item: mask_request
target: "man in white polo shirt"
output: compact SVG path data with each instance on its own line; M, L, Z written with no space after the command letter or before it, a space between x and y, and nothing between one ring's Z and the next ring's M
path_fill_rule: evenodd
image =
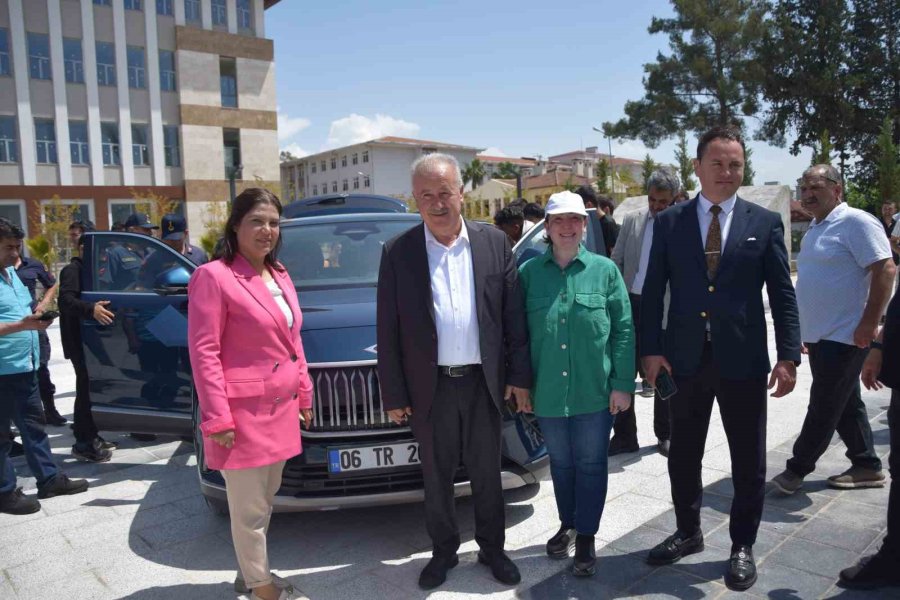
M826 450L836 429L846 446L851 467L843 473L827 478L831 487L842 489L882 487L885 479L880 460L874 450L872 431L860 392L859 377L870 344L875 338L881 314L890 297L895 268L883 228L874 216L842 202L841 176L837 169L829 165L816 165L806 170L801 180L801 204L815 217L802 241L798 261L797 297L799 308L802 340L808 349L813 378L807 415L785 470L771 481L782 493L791 494L801 488L804 477L814 471L816 462Z

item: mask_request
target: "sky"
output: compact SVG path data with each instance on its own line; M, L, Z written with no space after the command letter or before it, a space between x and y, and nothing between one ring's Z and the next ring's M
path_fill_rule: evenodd
M591 129L623 117L625 102L643 98L643 64L655 61L658 52L669 53L667 36L646 32L653 16L671 16L671 4L663 0L616 1L602 0L532 1L458 0L451 2L413 0L333 1L283 0L266 12L266 37L274 40L280 148L299 156L390 135L480 147L490 155L544 157L593 146L607 153L610 141ZM785 149L750 140L756 185L771 180L792 185L810 161L810 149L794 157ZM658 162L675 163L673 138L650 150L637 140L612 141L612 154L640 160L648 153ZM687 137L691 154L696 150L696 138Z

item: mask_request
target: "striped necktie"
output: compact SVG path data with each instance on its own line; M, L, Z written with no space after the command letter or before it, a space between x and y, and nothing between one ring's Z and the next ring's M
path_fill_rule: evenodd
M719 214L723 211L720 205L714 205L709 209L713 216L708 229L705 250L705 254L709 281L712 281L715 277L720 260L722 243L721 226L719 220Z

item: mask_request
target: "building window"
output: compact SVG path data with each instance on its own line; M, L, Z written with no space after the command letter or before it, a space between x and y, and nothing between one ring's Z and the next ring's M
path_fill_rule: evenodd
M356 175L353 179L353 189L359 189L359 177L357 176Z
M202 21L201 12L201 0L184 0L185 17L186 21L191 22L198 23Z
M342 184L342 191L348 191L349 189L349 184L347 179L343 179Z
M51 119L35 119L34 123L36 144L37 162L43 164L57 164L57 155L55 131L54 121Z
M142 10L142 0L124 0L124 5L125 9L134 10L138 10L138 11Z
M234 58L220 57L220 73L221 105L225 107L237 108L238 104L238 99L236 75L236 61Z
M115 122L102 122L101 127L102 147L103 163L107 166L118 166L121 164L118 126Z
M111 4L112 0L93 0L93 5L111 6Z
M311 173L316 173L317 171L317 167L315 161L311 162L311 166L310 169Z
M231 171L241 165L240 134L239 129L223 129L223 139L224 155L225 175L227 179Z
M336 157L331 157L330 162L331 169L333 170L337 168L336 165Z
M73 165L90 165L87 122L83 121L69 121L70 152L71 156L71 161Z
M107 42L96 42L98 84L102 86L116 86L115 52L114 44Z
M173 5L173 0L156 0L156 6L157 14L161 16L174 16Z
M333 181L332 184L332 192L335 193L338 191L337 185L337 181Z
M145 124L132 124L131 128L132 134L132 144L133 162L134 166L150 166L150 159L148 141L148 126Z
M166 125L163 127L164 139L164 146L165 166L172 167L180 167L180 155L179 130L177 125Z
M322 160L320 164L322 173L323 172L326 172L326 161L324 160Z
M143 47L129 46L127 48L128 74L129 88L142 89L146 88L145 67L145 53Z
M65 38L63 44L65 78L68 83L84 83L84 76L82 47L81 40L77 39Z
M345 155L343 155L341 161L342 167L347 167L347 156Z
M16 125L15 117L11 116L0 116L0 163L13 163L18 161Z
M0 27L0 75L11 75L12 72L9 51L8 30Z
M313 185L312 190L312 195L318 195L318 189L317 185Z
M27 37L30 75L32 79L51 80L51 75L50 55L49 46L49 38L47 34L28 33Z
M215 25L227 27L227 13L226 0L212 0L211 5L211 12L213 25Z
M237 24L239 29L246 30L252 29L253 24L252 17L251 3L250 0L237 0Z
M364 151L362 154L362 162L364 163L368 163L369 161L369 155L368 151Z
M370 177L367 175L365 175L364 178L364 186L365 188L369 188L370 186Z
M352 165L357 165L358 163L358 154L356 153L355 152L352 156Z
M160 86L162 91L176 91L177 87L176 78L174 52L167 50L159 50L160 81Z

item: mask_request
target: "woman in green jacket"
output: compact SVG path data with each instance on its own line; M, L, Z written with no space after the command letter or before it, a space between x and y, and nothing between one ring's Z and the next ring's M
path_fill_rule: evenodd
M565 558L575 546L573 574L590 577L595 571L594 537L597 531L605 502L608 481L607 456L610 433L615 414L628 409L634 388L634 334L627 290L618 269L610 259L589 252L582 244L587 214L581 197L571 192L560 192L551 196L547 205L545 230L550 246L545 254L527 261L520 269L520 277L525 294L535 383L532 395L536 414L550 455L551 473L561 525L559 531L547 542L547 554L555 558Z

